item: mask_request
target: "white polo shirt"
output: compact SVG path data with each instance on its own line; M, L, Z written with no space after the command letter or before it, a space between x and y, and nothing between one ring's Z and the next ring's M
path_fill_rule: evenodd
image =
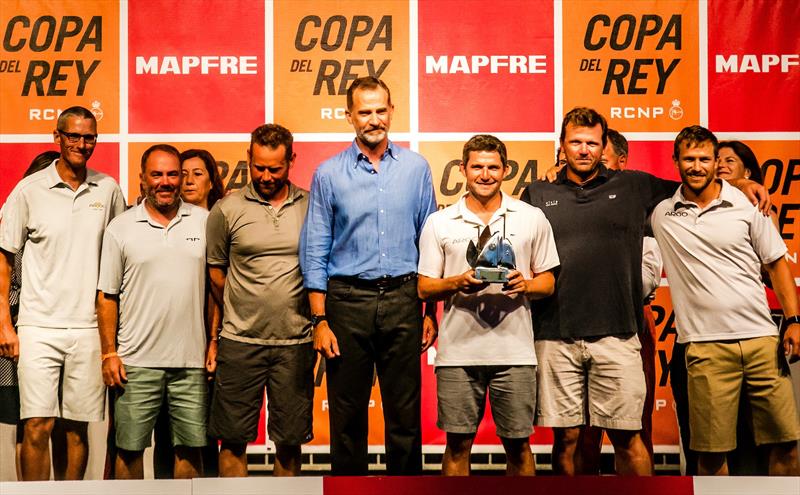
M645 236L643 239L642 269L643 295L646 297L659 287L663 268L663 262L657 242L653 237Z
M102 253L98 289L106 294L120 294L118 342L117 352L125 364L143 367L203 368L206 339L203 314L205 301L205 256L206 242L205 227L208 211L182 201L177 214L165 228L151 219L143 203L119 216L106 229Z
M760 213L739 190L721 180L722 188L719 197L704 208L684 198L681 188L670 198L659 203L650 216L654 233L662 252L676 318L677 341L681 343L740 339L776 335L778 331L770 315L760 271L762 265L775 261L787 252L786 246L770 218Z
M492 284L476 294L456 293L447 299L441 324L435 366L518 365L537 365L533 342L534 337L528 298L520 294L509 296L502 293L502 284ZM486 225L467 208L463 196L458 203L430 215L422 231L419 244L420 254L418 273L431 278L444 278L461 274L470 269L465 256L470 239L477 243L479 234ZM525 278L531 278L533 273L541 273L560 265L551 227L541 210L503 194L501 206L493 215L488 224L492 233L503 232L505 221L505 236L513 246L517 268Z
M18 324L51 328L96 328L95 300L100 254L103 232L111 219L125 210L124 197L115 179L87 168L87 179L74 192L60 177L56 169L56 160L48 167L21 180L8 197L0 224L0 248L14 254L24 246L22 270L22 286Z

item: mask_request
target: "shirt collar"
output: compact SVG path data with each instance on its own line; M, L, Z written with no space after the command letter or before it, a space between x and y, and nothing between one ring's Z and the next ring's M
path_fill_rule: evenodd
M69 187L67 183L62 180L56 168L59 158L55 158L45 170L48 179L47 184L49 189L62 185ZM97 186L97 180L96 173L87 167L87 173L86 178L83 184L94 186Z
M356 168L362 160L363 160L369 163L367 156L362 152L357 143L357 139L354 139L349 149L350 151L350 157L353 168ZM399 161L398 151L391 140L389 140L385 151L381 157L383 161L387 156L392 158L396 161ZM371 163L368 168L372 168Z
M256 190L252 181L250 181L245 188L244 195L246 199L269 205L268 201L264 200ZM284 203L284 205L290 204L302 198L304 195L303 191L298 188L292 183L288 182L289 187L287 199Z
M716 207L732 207L733 205L734 197L733 186L729 185L726 181L718 178L714 180L721 184L721 188L719 196L710 202L703 210L707 210ZM683 185L680 185L672 196L673 208L673 212L683 208L700 208L696 203L685 198L683 194Z
M163 226L152 221L145 206L145 199L135 207L135 222L148 222L159 227ZM179 199L179 206L177 216L169 223L171 224L177 221L180 217L189 216L191 213L191 208L187 202L186 204L183 200Z
M598 173L591 179L580 187L584 187L595 183L596 182L605 182L609 180L613 171L612 171L600 163ZM567 178L567 169L568 165L566 165L558 172L555 184L571 184L578 185Z
M468 193L462 195L455 207L450 210L450 219L456 219L460 218L473 223L483 224L479 219L476 214L468 209L465 203L465 200L468 194ZM508 195L501 191L501 206L493 213L489 224L492 224L496 219L501 217L508 212L513 212L518 211L518 207L514 203Z

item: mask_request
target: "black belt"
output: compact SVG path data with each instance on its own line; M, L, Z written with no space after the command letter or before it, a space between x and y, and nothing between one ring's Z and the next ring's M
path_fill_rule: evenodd
M415 272L393 277L383 277L376 279L364 279L353 276L335 276L331 277L332 280L339 281L353 286L358 288L372 290L390 290L398 288L407 282L413 280L418 276Z

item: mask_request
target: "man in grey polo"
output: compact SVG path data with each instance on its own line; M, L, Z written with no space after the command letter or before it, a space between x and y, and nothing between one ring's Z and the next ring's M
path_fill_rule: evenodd
M4 207L0 232L0 356L19 358L18 370L20 389L21 417L25 422L21 456L21 471L23 480L46 480L50 478L49 440L56 416L63 418L67 436L66 479L83 479L88 457L87 421L102 421L104 415L105 391L99 369L100 351L94 302L103 232L109 221L125 209L124 199L118 184L111 177L86 168L97 142L97 123L91 112L83 107L71 107L61 112L53 136L60 149L60 157L47 168L20 181L11 193ZM8 301L9 278L14 254L24 247L22 288L18 322L18 338L11 322Z
M115 418L117 454L115 472L118 479L143 479L143 452L151 443L151 436L165 393L169 410L172 443L175 447L174 478L198 477L202 471L200 448L206 444L207 389L204 369L206 345L204 318L205 288L205 238L206 210L181 201L180 188L182 179L179 151L170 145L159 144L149 147L142 156L140 177L145 201L115 219L105 232L98 285L98 319L101 337L103 377L106 385L116 387Z
M217 202L210 212L207 228L209 274L213 295L224 307L223 325L218 346L216 383L210 417L209 436L222 440L219 462L220 476L247 476L246 444L257 437L259 416L266 386L269 417L268 436L277 446L273 473L277 476L298 475L301 467L301 445L312 439L313 373L315 355L312 345L310 314L298 258L299 239L308 204L308 193L288 182L289 170L295 159L292 134L280 125L266 124L253 130L248 151L250 184Z

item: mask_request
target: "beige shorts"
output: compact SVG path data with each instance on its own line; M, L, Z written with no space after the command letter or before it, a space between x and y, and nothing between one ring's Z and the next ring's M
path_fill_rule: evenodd
M752 412L753 429L756 445L779 443L800 439L800 429L790 376L778 368L778 340L776 335L756 338L716 342L697 342L689 343L686 350L686 362L688 378L689 419L691 435L691 449L702 452L726 452L736 449L736 429L740 398L743 382Z
M31 326L20 326L18 330L20 345L20 356L18 364L18 372L20 392L20 415L22 419L37 417L57 417L84 422L104 420L105 390L101 370L99 333L97 328L80 329L46 328Z
M589 413L588 424L605 429L626 430L640 430L642 413L646 392L646 388L640 352L641 346L637 335L625 338L610 336L596 339L576 340L536 340L535 345L538 360L537 377L538 386L537 425L561 428L577 427L586 424L585 412L587 403Z

